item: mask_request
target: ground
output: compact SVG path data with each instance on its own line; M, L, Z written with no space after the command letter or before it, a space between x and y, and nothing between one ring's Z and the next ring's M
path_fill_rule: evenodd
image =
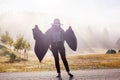
M74 78L70 79L66 72L64 71L62 71L62 80L120 80L120 69L90 69L90 70L88 69L86 70L79 70L71 71L72 74L74 74ZM43 72L10 72L0 73L0 80L61 80L59 79L58 79L54 76L58 75L56 73L56 71L45 71Z

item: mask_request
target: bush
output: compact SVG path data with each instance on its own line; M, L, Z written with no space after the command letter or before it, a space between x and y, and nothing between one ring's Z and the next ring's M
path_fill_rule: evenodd
M110 49L105 53L108 54L116 54L116 51L112 49Z
M120 53L120 50L118 50L118 53Z
M16 57L17 56L13 53L10 53L12 54L9 54L10 58L10 62L13 63L15 61Z

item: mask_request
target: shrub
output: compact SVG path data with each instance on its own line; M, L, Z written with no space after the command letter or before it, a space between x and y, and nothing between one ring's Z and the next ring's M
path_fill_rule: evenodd
M110 49L105 53L108 54L116 54L116 51L112 49Z
M12 54L9 54L10 58L10 62L13 63L15 61L16 57L17 56L13 53L10 53Z

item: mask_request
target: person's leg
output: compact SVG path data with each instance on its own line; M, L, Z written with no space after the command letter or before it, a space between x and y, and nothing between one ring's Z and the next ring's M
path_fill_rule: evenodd
M65 67L67 72L69 72L69 68L68 64L65 53L65 48L62 42L59 42L58 45L58 49L60 53L62 61L63 61Z
M52 44L51 47L52 52L54 57L56 69L58 74L57 78L58 77L62 76L59 74L61 73L60 70L59 57L58 53L58 49L56 45L57 44Z
M66 58L65 49L64 44L61 42L58 43L58 47L61 57L61 58L63 62L67 72L70 77L74 77L73 76L70 72L69 65L68 67L68 62Z

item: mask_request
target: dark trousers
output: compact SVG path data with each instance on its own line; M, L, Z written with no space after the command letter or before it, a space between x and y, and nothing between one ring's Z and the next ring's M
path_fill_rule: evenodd
M51 45L51 49L54 57L56 69L57 69L57 73L60 73L60 67L59 58L59 54L57 53L60 53L61 58L63 62L67 72L69 72L69 68L68 63L66 58L65 49L63 42L58 42L56 43L52 43Z

